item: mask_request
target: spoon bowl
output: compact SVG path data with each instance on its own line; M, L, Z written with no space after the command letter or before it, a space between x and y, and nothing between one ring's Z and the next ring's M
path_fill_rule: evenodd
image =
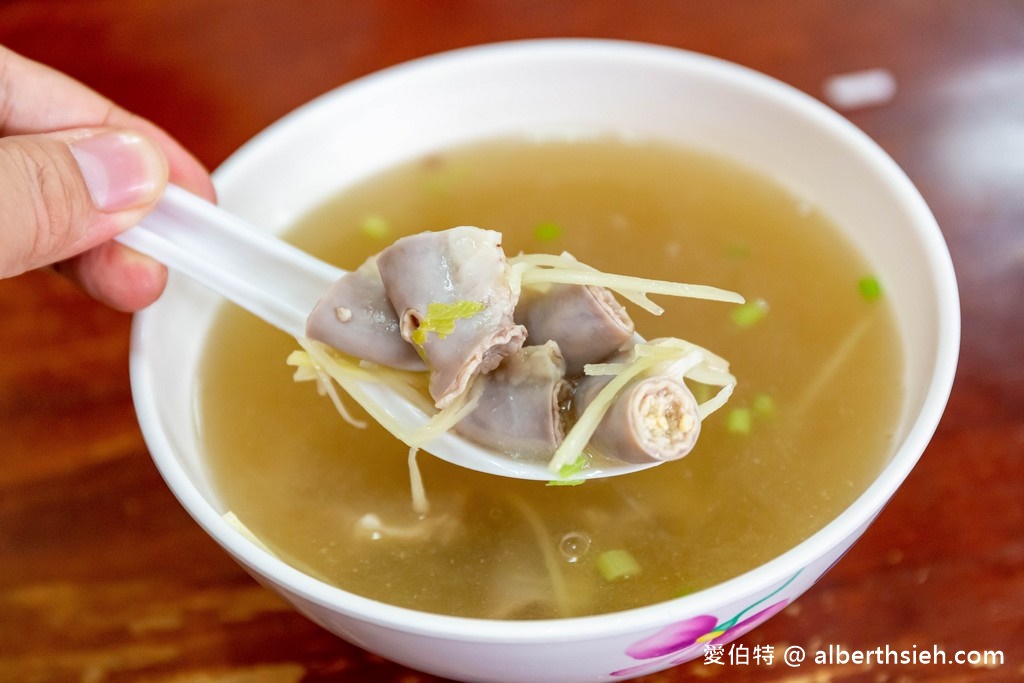
M136 226L115 238L124 245L154 258L174 270L198 282L293 337L304 338L306 318L324 292L346 272L247 223L243 220L178 187L171 186L152 213ZM547 481L558 477L544 463L521 461L480 446L449 432L423 443L420 449L458 466L490 474L520 479ZM414 429L425 426L431 417L382 383L363 382L362 388L365 394L398 422ZM587 479L621 475L646 469L662 463L657 461L640 464L625 463L592 467L573 475L573 479Z

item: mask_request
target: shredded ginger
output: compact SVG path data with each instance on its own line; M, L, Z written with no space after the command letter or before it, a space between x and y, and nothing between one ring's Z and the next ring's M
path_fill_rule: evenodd
M688 298L695 298L742 304L746 299L734 292L710 286L688 284L623 275L605 273L578 261L566 251L560 255L540 254L521 255L510 258L510 281L513 291L518 292L522 286L557 283L600 286L613 291L655 315L661 315L665 310L650 300L647 294L660 294Z
M584 368L587 375L614 375L613 379L604 386L580 416L548 463L548 469L554 472L563 472L583 451L607 411L620 391L633 379L647 373L658 373L722 387L716 396L698 406L699 415L702 420L722 405L731 393L736 381L727 369L728 365L724 360L699 346L679 339L669 338L634 345L630 360L619 363L589 364Z
M452 404L437 412L408 379L409 373L349 359L317 341L299 339L303 351L294 351L287 361L296 367L295 380L316 380L320 392L328 395L344 419L357 426L365 426L348 412L333 387L332 379L377 422L410 448L410 468L415 468L415 450L451 429L476 408L481 392L473 383ZM701 421L720 407L730 398L737 379L729 372L729 363L708 350L681 339L670 338L635 345L627 362L592 364L585 366L586 375L615 375L579 417L548 462L548 468L563 480L585 469L587 444L616 396L633 378L656 372L721 388L713 397L697 406ZM606 288L658 316L665 310L647 298L650 293L743 304L743 296L720 288L604 273L575 259L570 253L554 254L523 254L509 258L509 285L517 297L524 286L540 289L555 283L590 285ZM457 320L470 318L484 309L482 302L458 301L450 304L432 303L411 338L415 344L422 345L431 331L442 338L454 331ZM425 425L415 429L405 425L383 409L366 389L367 383L382 384L400 393L430 418ZM415 494L417 508L426 509L425 497ZM422 490L422 483L412 469L413 487Z

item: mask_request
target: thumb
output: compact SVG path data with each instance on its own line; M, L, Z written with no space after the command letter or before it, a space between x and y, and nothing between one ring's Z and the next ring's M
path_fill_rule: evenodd
M0 278L9 276L67 259L104 242L138 222L153 206L165 189L168 177L167 161L157 146L135 131L104 129L83 129L47 134L0 137Z

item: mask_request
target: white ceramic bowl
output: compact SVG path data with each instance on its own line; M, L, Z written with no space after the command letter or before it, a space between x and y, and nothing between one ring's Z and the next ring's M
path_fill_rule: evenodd
M757 625L801 594L858 538L908 474L933 434L950 391L959 347L959 298L948 252L933 217L912 184L884 152L851 124L812 98L748 69L696 54L652 45L590 40L552 40L502 44L459 50L398 66L348 84L308 104L257 136L228 160L215 174L222 205L267 230L279 232L338 189L400 161L475 139L513 134L560 135L607 131L634 132L720 153L767 172L798 195L823 208L861 249L885 284L905 343L905 399L897 431L898 450L870 487L841 515L809 539L766 564L722 584L679 599L611 615L533 622L490 621L426 614L373 601L324 584L264 553L222 520L223 508L204 470L194 417L197 363L218 299L196 284L175 276L159 302L136 317L131 354L131 377L140 423L156 464L177 497L199 524L263 584L277 591L310 619L359 646L417 669L468 681L617 681L703 655L705 641L727 642Z

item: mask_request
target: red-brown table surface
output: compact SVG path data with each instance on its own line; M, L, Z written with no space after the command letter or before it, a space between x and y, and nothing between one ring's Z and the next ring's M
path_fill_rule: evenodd
M828 76L873 68L888 68L899 85L887 104L845 113L896 158L929 202L948 241L959 280L963 313L962 353L952 397L932 443L901 490L853 550L796 604L742 640L746 645L876 647L1002 651L1002 666L904 665L711 666L700 660L643 680L660 682L713 677L729 680L1011 680L1024 678L1024 217L1024 3L1007 1L557 2L553 0L390 2L195 0L110 0L90 2L0 2L0 44L57 67L168 129L212 169L256 132L312 97L364 74L412 58L470 44L534 37L579 36L641 40L693 49L758 69L819 97ZM248 680L435 681L347 644L307 621L254 582L178 506L147 455L132 409L127 369L129 317L100 307L50 272L35 272L0 283L0 680Z

